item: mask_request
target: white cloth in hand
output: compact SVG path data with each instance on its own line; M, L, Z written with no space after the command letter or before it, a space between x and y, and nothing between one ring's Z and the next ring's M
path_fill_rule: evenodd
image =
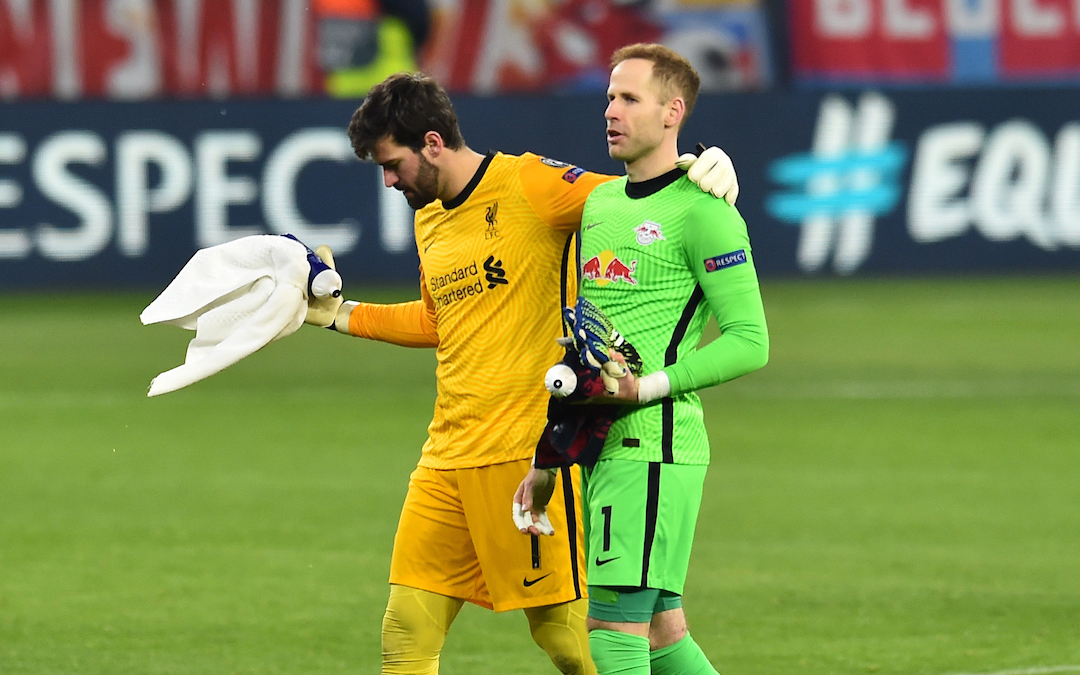
M143 324L166 323L197 332L188 347L184 364L160 374L152 380L147 396L155 396L177 390L217 373L274 341L292 334L303 324L307 311L306 291L309 267L304 245L285 237L274 235L253 235L198 251L169 285L139 316Z

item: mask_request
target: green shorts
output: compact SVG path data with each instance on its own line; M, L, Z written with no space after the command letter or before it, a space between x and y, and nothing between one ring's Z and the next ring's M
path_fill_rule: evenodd
M592 468L583 470L583 485L588 585L624 589L659 589L681 596L686 577L707 466L616 460L601 460Z
M654 614L682 607L681 596L670 592L653 589L617 589L589 585L589 603L588 616L594 619L618 623L650 623Z

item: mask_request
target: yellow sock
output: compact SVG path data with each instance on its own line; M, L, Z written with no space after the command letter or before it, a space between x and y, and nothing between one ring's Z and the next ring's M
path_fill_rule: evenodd
M596 668L590 656L588 632L586 628L587 599L579 599L566 603L534 608L525 609L534 641L547 653L556 667L566 675L596 675Z
M464 601L430 592L398 585L392 585L382 625L382 675L434 675L438 674L440 653L450 626L460 610Z

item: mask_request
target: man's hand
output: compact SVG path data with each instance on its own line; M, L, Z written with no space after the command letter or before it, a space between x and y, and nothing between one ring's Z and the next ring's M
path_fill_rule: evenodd
M687 171L687 177L698 186L702 191L711 193L715 198L722 198L730 205L734 206L739 193L739 188L733 164L729 156L719 147L713 146L703 151L698 155L687 153L680 156L676 162L676 166Z
M557 470L539 469L532 467L514 494L513 515L515 526L524 534L552 536L555 532L545 511L554 491Z
M333 325L344 299L339 291L335 294L331 293L319 298L313 293L308 293L308 308L305 323L321 327L328 327ZM337 271L331 249L323 244L314 250L315 255L320 259L332 270Z
M627 364L625 357L613 348L609 353L610 359L609 363L617 363L622 371L622 375L616 376L610 375L604 378L607 391L607 396L591 399L592 402L602 403L606 402L631 403L637 404L639 400L638 389L638 379Z

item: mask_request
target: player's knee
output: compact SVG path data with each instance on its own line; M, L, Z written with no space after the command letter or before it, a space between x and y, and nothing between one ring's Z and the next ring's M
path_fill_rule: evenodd
M574 602L526 610L533 639L548 655L552 662L559 671L567 675L590 675L596 672L588 651L588 636L584 620L584 606L578 607L583 601Z
M388 607L383 619L382 628L382 674L387 675L433 675L438 673L439 658L443 642L435 632L428 630Z
M533 627L532 634L534 640L548 655L555 667L562 673L569 675L575 675L587 672L587 651L582 649L579 638L564 627L554 626L550 624Z
M460 605L458 600L403 587L393 586L382 624L383 675L433 675L438 673L440 655L450 624Z

